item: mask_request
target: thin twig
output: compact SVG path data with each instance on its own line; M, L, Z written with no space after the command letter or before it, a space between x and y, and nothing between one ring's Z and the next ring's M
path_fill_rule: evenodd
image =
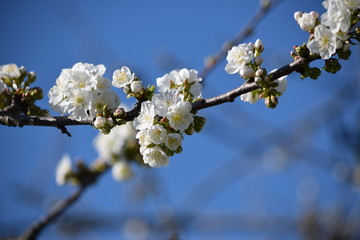
M70 195L70 196L54 205L52 209L44 216L40 220L34 224L24 233L19 237L15 240L35 240L40 233L50 224L52 223L58 218L71 206L79 199L84 192L87 187L95 183L98 178L107 171L110 167L109 165L105 165L105 169L99 173L92 173L88 178L84 178L84 182L81 183L76 191Z
M204 80L214 68L220 63L224 60L227 53L232 47L232 46L236 45L241 42L253 33L257 25L262 21L269 11L269 10L273 8L283 0L278 0L276 1L272 1L261 3L259 8L254 15L242 30L232 39L224 43L219 51L215 55L210 57L208 61L206 61L204 68L200 71L199 76Z

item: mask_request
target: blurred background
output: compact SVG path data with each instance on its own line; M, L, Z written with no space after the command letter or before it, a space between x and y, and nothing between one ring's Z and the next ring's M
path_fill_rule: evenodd
M349 61L341 61L342 70L335 75L323 72L318 80L301 79L298 73L288 76L288 89L280 99L277 109L269 109L260 101L253 105L238 101L203 110L198 114L207 118L207 123L201 133L184 137L183 152L172 157L168 167L157 169L145 168L133 165L134 177L126 182L116 182L108 172L93 186L54 224L47 228L39 238L48 240L67 239L230 239L360 239L360 160L359 48L355 46ZM185 67L202 71L206 57L217 53L223 44L240 32L259 7L259 1L250 0L178 1L140 1L108 0L103 1L75 0L49 1L2 0L0 11L0 65L15 63L37 73L38 80L34 83L48 93L63 68L71 68L77 61L104 65L108 68L104 76L110 79L114 70L125 65L137 74L145 84L155 84L157 78L173 70ZM55 128L35 127L12 128L0 125L0 237L19 235L48 211L55 202L68 196L75 190L73 186L58 187L55 182L54 172L58 161L66 152L74 159L82 159L89 164L98 156L93 147L93 139L99 132L89 126L67 127L73 137L68 137ZM244 42L249 42L261 38L265 46L263 66L269 70L280 67L293 61L289 53L293 47L307 41L308 34L299 28L293 17L294 11L324 11L321 0L283 0L272 10ZM209 98L231 90L244 82L238 76L225 73L223 61L204 81L203 97ZM131 107L134 102L126 98L120 89L115 89L124 103ZM47 96L38 105L49 110ZM320 61L311 65L321 67ZM53 117L60 114L52 111Z

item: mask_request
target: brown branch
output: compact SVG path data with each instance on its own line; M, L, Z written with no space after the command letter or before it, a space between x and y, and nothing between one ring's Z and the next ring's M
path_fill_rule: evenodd
M241 95L252 91L261 87L257 83L253 82L250 83L246 82L235 89L221 95L212 98L201 100L197 102L193 103L193 110L195 111L206 108L222 104L228 102L234 102L235 98ZM274 71L269 75L269 81L273 81L279 78L290 74L305 64L307 64L309 61L303 58L298 58L297 60Z

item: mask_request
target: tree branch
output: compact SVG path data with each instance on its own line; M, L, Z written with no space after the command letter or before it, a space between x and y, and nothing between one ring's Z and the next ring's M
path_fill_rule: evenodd
M62 132L68 135L71 134L66 130L65 126L84 125L92 125L94 119L90 118L83 120L75 120L68 116L58 116L54 117L44 116L37 116L17 115L11 114L7 111L0 111L0 124L9 126L22 127L26 125L37 126L43 126L56 127L62 130ZM241 95L252 91L259 88L258 84L254 82L250 83L246 82L239 87L221 95L206 99L193 103L193 110L195 111L229 102L233 102L235 98ZM283 76L289 75L297 69L305 64L307 64L314 60L308 60L304 58L298 58L297 60L276 70L271 73L269 80L273 81ZM140 108L138 103L131 111L126 112L126 116L123 120L132 121L139 115Z
M235 89L221 95L211 98L198 101L193 104L193 110L197 111L198 110L218 105L228 102L234 102L235 98L241 95L252 91L261 87L255 82L246 82ZM303 58L298 58L297 60L274 71L269 75L269 81L273 81L279 78L290 74L305 64L309 63L310 61Z
M209 61L207 61L201 72L200 70L199 77L205 79L209 74L221 61L225 59L227 52L235 45L236 45L252 34L255 28L264 18L269 11L269 10L273 8L283 0L276 0L274 1L270 1L266 3L261 3L259 8L254 15L242 30L232 39L224 43L220 50L215 55L210 57Z
M78 189L72 194L70 196L54 205L52 209L44 216L37 222L19 237L15 240L35 240L40 233L50 224L58 218L71 206L79 199L84 192L87 187L95 183L98 178L110 168L110 165L105 165L105 169L99 173L91 173L87 178L83 178L83 182L80 184Z

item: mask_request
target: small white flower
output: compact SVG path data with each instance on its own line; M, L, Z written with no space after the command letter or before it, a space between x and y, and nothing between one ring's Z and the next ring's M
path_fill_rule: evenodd
M74 119L82 120L88 117L87 109L88 110L89 109L90 101L92 97L92 93L88 91L80 89L69 89L68 94L70 95L63 101L62 106L63 112L71 113L70 114Z
M164 92L160 92L160 93L153 96L151 101L154 103L155 109L156 114L160 116L166 116L177 103L181 102L181 97L175 89L171 89Z
M144 163L148 164L149 166L158 168L159 167L165 167L168 165L169 161L169 159L166 153L159 147L156 146L151 148L146 148L143 152L143 157Z
M196 82L192 84L190 88L190 94L192 95L193 99L196 99L201 98L202 94L202 84L200 82Z
M166 74L162 77L156 79L156 81L158 88L160 92L164 92L168 90L176 83L180 82L179 77L180 79L179 72L175 70L174 70L167 74Z
M170 126L176 130L185 131L193 121L193 115L190 111L192 110L192 105L190 102L186 101L178 104L173 108L167 116L167 118L169 121Z
M72 168L71 167L71 160L69 155L65 154L66 155L63 155L58 164L57 164L55 176L56 178L56 183L59 185L64 185L67 179L67 175L71 172Z
M180 145L181 147L182 142L182 138L181 134L175 133L169 133L166 137L165 143L167 147L171 150L175 151Z
M313 53L317 53L324 59L329 59L336 51L336 37L326 26L322 25L319 25L315 27L314 32L314 39L307 43L307 48Z
M241 95L240 98L242 101L251 103L252 104L256 103L260 98L260 96L257 92L253 91L251 92L249 92Z
M133 173L127 161L117 161L113 164L112 169L112 175L115 180L121 181L126 180L132 177Z
M135 129L140 130L146 129L153 125L155 114L155 108L154 104L150 101L149 101L142 102L140 115L136 118L134 119L133 124L135 128Z
M113 79L112 84L114 87L121 88L125 87L125 86L130 84L134 79L135 74L133 72L132 74L130 70L127 66L123 66L120 70L118 68L113 74Z
M288 76L284 76L274 81L278 83L278 86L274 89L277 91L281 93L282 94L286 91L287 85L287 81L286 77Z
M192 83L196 82L201 81L201 78L198 78L197 73L197 71L193 69L189 70L185 68L184 68L180 70L179 73L180 78L176 79L178 80L178 82L174 82L179 85L184 83L186 81L191 84Z
M228 62L226 66L225 67L226 72L230 73L228 74L233 74L240 71L247 63L251 62L254 56L254 54L252 50L253 46L253 43L252 45L244 43L237 46L232 47L232 49L228 51L228 54L226 59Z
M97 116L93 124L95 127L99 129L99 128L103 127L106 123L106 121L107 123L106 118L99 116Z
M120 100L117 94L111 89L105 89L101 91L94 91L92 95L91 94L90 104L89 108L91 117L92 116L96 116L96 114L104 112L103 111L103 109L105 105L109 110L113 111L119 106L120 102Z
M0 66L0 81L1 79L1 78L16 79L20 77L20 70L16 64L6 64L8 65L4 65Z
M154 144L158 144L162 143L165 139L167 132L165 128L161 125L157 124L152 126L148 129L148 134L149 138Z
M142 89L143 88L142 85L142 81L134 81L130 84L130 88L133 93L139 93Z
M99 133L94 140L93 144L98 153L99 157L101 158L110 164L115 160L119 159L126 141L130 139L135 139L136 132L134 128L130 122L127 122L126 124L114 127L108 135L106 135Z
M136 134L136 138L137 138L140 145L143 146L147 146L151 144L152 143L149 137L148 130L149 129L145 129L140 131Z

